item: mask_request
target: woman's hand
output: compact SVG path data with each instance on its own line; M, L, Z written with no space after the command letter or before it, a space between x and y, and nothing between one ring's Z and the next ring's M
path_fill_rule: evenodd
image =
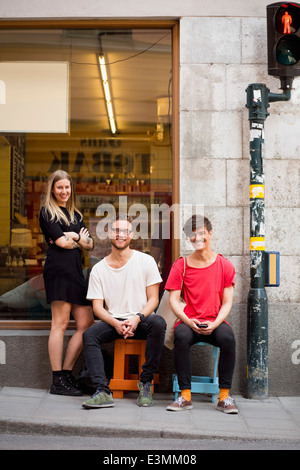
M85 249L90 250L94 249L93 248L93 240L90 236L90 234L88 230L84 227L82 227L79 232L80 233L73 232L75 231L64 232L64 236L66 237L66 240L72 240L73 245L73 249L80 246Z
M90 237L90 234L88 230L86 228L82 227L80 230L79 234L81 237L85 237L86 238L86 242Z
M80 239L78 242L82 248L83 248L87 250L92 250L94 247L94 243L92 238L90 235L89 231L84 227L83 226L80 230L79 235L80 235Z
M79 235L77 235L79 234L73 231L69 231L71 232L64 232L64 235L69 238L74 239L72 240L77 241Z

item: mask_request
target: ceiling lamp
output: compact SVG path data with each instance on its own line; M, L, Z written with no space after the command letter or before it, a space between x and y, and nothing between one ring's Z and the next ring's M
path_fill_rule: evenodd
M114 114L112 101L107 71L105 61L104 55L100 55L99 57L99 61L101 77L102 81L105 98L107 113L110 127L112 134L115 134L117 130L116 125Z

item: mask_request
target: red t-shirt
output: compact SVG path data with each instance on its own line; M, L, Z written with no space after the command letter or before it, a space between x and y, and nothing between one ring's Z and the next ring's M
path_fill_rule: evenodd
M190 267L186 261L184 280L184 299L186 303L185 314L190 318L196 318L202 322L209 321L213 322L218 314L222 304L223 292L224 288L234 285L235 268L232 263L221 255L218 254L216 260L209 267L200 268ZM174 263L168 277L165 288L167 290L181 290L181 286L183 277L184 265L184 258L179 258Z

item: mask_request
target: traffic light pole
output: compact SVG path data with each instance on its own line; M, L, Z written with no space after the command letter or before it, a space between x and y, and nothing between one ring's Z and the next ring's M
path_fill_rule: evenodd
M264 195L263 147L264 141L264 122L268 115L267 109L269 105L268 100L268 90L264 84L250 84L247 89L247 106L249 110L250 132L250 253L250 289L248 294L247 317L247 374L248 398L265 398L268 394L268 301L264 283L264 266L265 232Z
M272 92L263 84L250 84L247 89L247 106L249 110L250 132L250 288L248 296L247 315L247 382L249 398L266 398L268 394L268 302L265 285L273 285L266 281L265 270L265 262L269 257L270 253L265 253L265 235L264 170L263 166L264 122L269 114L267 110L270 102L281 101L288 101L291 96L293 78L300 75L300 4L284 2L278 2L267 6L268 54L268 74L280 78L282 94Z
M247 89L247 106L249 110L250 132L250 257L250 289L248 294L247 313L247 390L248 398L259 399L268 397L268 300L265 288L265 216L264 187L265 181L263 164L264 122L269 114L267 110L269 102L290 100L290 89L283 90L282 94L273 93L263 84L250 84Z

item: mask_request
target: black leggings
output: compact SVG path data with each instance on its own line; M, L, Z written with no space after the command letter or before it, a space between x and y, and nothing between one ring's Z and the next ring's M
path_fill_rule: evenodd
M101 348L101 344L124 338L118 334L115 328L103 321L99 321L87 329L83 334L83 343L84 355L89 375L95 390L99 389L108 393L110 392L105 373L104 362ZM145 362L142 366L142 372L140 377L141 383L151 382L158 367L161 354L164 342L164 338L166 325L164 319L160 316L153 314L148 316L140 323L135 331L134 336L128 339L146 339Z
M188 326L181 322L175 329L175 365L178 378L178 382L181 389L191 389L191 381L192 369L190 347L197 342L205 342L220 348L220 354L218 366L219 380L219 384L220 388L231 388L233 374L235 363L235 338L231 326L224 322L213 331L211 335L202 335L195 332Z

